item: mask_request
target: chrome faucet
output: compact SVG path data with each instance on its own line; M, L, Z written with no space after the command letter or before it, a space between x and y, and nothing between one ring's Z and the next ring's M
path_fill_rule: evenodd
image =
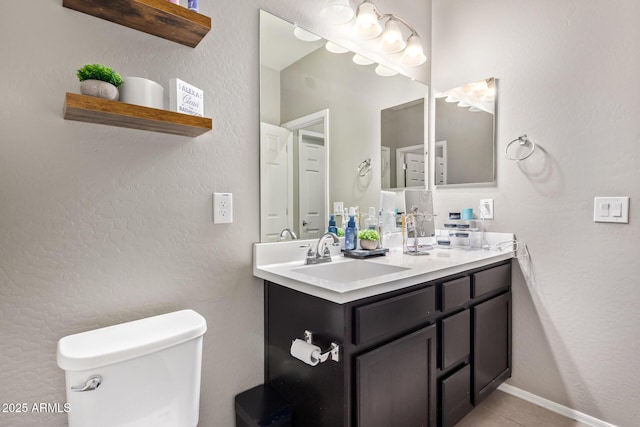
M288 234L290 235L291 240L296 240L297 238L296 234L290 229L288 228L284 228L280 233L278 241L282 241L285 240L285 235Z
M333 240L333 245L339 244L339 240L338 236L333 233L327 232L319 238L317 243L315 253L312 247L309 248L306 255L305 262L306 265L311 264L317 264L322 263L331 262L331 255L330 250L325 238L330 236Z

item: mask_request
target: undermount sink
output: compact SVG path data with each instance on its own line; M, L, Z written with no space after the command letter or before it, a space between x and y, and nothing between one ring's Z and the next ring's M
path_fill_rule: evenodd
M345 283L369 279L381 276L409 270L409 268L358 260L344 262L330 263L300 267L290 271L306 275L324 280L341 283Z

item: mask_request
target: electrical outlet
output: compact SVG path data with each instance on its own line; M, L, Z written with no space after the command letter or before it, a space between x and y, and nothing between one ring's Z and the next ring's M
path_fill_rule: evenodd
M480 213L480 218L489 219L494 219L494 208L493 199L482 199L481 198L479 207Z
M233 214L232 193L213 193L213 220L214 224L225 223L233 223Z

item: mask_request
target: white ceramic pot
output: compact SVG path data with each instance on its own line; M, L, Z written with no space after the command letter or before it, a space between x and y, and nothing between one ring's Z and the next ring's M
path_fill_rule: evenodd
M156 82L145 78L137 77L123 77L123 83L120 87L120 101L131 104L160 109L163 109L164 105L163 99L164 97L164 90L162 86Z
M365 240L361 239L359 240L361 248L367 250L372 250L377 248L378 242L377 240Z
M81 82L80 86L80 90L83 95L92 96L106 99L111 100L118 100L119 96L119 92L117 87L107 82L96 80L89 79Z

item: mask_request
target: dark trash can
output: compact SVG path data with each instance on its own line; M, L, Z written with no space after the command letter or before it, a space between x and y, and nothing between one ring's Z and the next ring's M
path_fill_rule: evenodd
M292 427L292 411L291 406L284 401L272 390L268 386L260 385L239 394L235 398L236 422L236 427Z

